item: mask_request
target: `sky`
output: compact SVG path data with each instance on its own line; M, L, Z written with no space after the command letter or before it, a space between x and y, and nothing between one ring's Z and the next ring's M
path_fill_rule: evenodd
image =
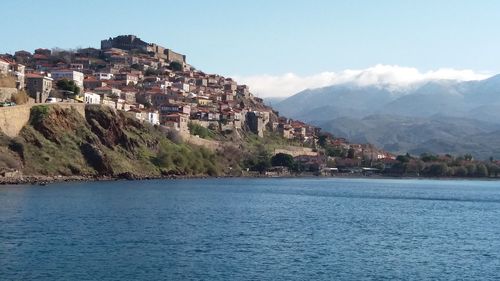
M102 39L123 34L134 34L145 41L156 43L187 55L188 63L206 72L236 77L243 83L247 83L261 96L287 96L306 88L326 85L337 82L348 73L368 73L378 75L380 69L385 76L397 76L396 82L402 79L400 71L409 69L408 73L426 76L442 73L444 78L471 80L482 78L500 72L500 1L492 0L467 1L463 0L416 1L398 0L347 0L343 1L325 0L269 0L235 1L224 0L202 1L187 0L183 1L140 1L96 0L74 1L3 0L0 5L3 11L0 22L3 26L0 53L11 53L21 49L32 51L37 47L54 48L99 47Z

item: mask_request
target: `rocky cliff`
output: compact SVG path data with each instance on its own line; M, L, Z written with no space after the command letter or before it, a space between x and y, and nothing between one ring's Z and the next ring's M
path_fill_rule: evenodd
M58 106L41 105L32 107L28 124L24 126L17 137L13 138L4 135L0 136L0 169L7 170L19 170L26 175L64 175L109 176L116 177L124 175L131 176L190 175L218 175L222 169L217 165L217 157L215 153L203 148L180 143L175 143L168 138L157 128L140 122L125 113L103 106L87 105L84 116L73 108L62 108Z

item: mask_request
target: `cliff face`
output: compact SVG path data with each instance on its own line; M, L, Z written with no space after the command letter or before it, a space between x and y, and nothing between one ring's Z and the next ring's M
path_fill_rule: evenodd
M0 150L4 156L0 158L0 168L21 169L24 174L35 175L95 175L118 176L122 174L130 174L142 176L155 176L172 174L183 175L217 175L220 169L216 163L216 155L205 149L184 144L177 144L171 141L156 128L140 122L123 112L115 111L105 106L94 106L90 105L85 108L85 117L72 108L63 109L57 106L48 106L42 105L31 108L30 122L21 131L18 137L11 139L5 136L0 138Z

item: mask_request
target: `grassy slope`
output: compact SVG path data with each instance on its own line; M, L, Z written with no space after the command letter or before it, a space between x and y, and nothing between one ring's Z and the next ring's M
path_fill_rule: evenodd
M10 140L5 137L0 138L0 150L5 151L2 155L6 155L4 160L0 159L0 167L16 166L12 163L21 163L24 174L31 175L102 175L115 176L126 173L144 176L157 176L162 174L193 175L217 175L220 171L215 154L203 148L182 144L173 143L154 127L141 123L122 112L116 112L106 107L96 106L86 106L86 119L74 110L51 107L42 105L33 107L29 124L25 126L17 138Z

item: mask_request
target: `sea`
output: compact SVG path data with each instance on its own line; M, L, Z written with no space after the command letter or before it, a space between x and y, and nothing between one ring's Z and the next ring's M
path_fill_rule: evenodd
M263 280L500 280L500 181L460 180L297 178L244 178L216 179L203 179L87 182L50 184L45 186L30 185L0 186L0 280Z

